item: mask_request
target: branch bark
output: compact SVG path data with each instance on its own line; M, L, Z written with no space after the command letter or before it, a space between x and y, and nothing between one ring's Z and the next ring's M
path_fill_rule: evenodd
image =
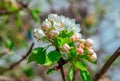
M104 74L110 67L115 60L117 59L120 54L120 46L116 51L107 61L103 66L98 73L96 73L92 79L92 81L98 81Z
M66 62L66 61L61 58L58 62L58 67L60 70L62 77L63 81L67 81L65 79L65 76L63 66Z
M28 51L25 55L26 56L24 56L17 62L13 64L8 68L4 69L1 71L0 70L0 75L4 74L3 73L12 69L16 66L20 64L22 61L28 57L32 50L33 49L34 43L32 43Z

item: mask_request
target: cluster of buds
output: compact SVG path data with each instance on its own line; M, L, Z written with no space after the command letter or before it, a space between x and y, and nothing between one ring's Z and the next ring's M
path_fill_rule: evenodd
M91 39L85 39L87 40L82 39L79 39L79 41L78 45L76 49L77 53L81 55L87 54L87 56L89 60L89 61L93 62L97 60L97 56L95 52L92 47L92 46L94 43L95 42ZM87 53L86 54L86 52L87 52Z
M83 39L77 39L77 40L73 42L78 44L76 46L76 48L75 46L77 54L82 55L86 55L87 58L88 56L88 60L92 62L96 61L97 60L97 56L95 52L92 47L92 46L94 42L92 39L85 39L87 40ZM71 48L68 44L64 44L63 46L63 50L67 52L69 52L69 51L72 47ZM73 36L71 37L72 39L73 41ZM75 39L76 39L76 38L75 37Z

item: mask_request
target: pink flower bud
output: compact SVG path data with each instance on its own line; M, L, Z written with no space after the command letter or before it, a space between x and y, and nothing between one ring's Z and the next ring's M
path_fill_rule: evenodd
M71 38L74 42L77 41L77 38L74 34Z
M70 46L68 44L64 44L63 46L63 50L68 51L70 50Z
M76 51L80 54L81 54L85 51L81 48L77 48Z
M94 50L93 49L88 49L88 50L91 56L94 52Z
M79 46L78 44L79 48L83 48L82 49L84 48L84 44L80 43L79 42Z
M86 42L86 44L90 46L93 45L94 41L92 39L88 39L84 42Z
M89 56L90 61L94 62L95 61L97 60L97 55L98 54L94 53L93 54Z

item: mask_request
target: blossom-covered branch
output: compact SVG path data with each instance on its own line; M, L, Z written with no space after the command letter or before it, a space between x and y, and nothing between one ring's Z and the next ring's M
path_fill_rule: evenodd
M73 79L74 72L75 68L79 69L80 71L81 76L83 81L91 81L91 78L89 72L87 71L87 67L85 63L83 62L87 61L86 62L96 63L97 57L97 55L93 49L92 46L94 43L94 41L93 40L88 38L89 39L83 39L80 32L81 31L80 26L79 24L76 24L76 21L67 17L61 16L63 15L59 16L56 14L50 14L45 20L39 28L35 28L33 33L35 38L39 41L48 43L55 48L49 52L47 52L47 50L49 47L49 45L45 47L40 46L40 47L34 49L28 60L28 62L36 61L38 64L42 64L48 66L49 66L55 63L59 63L57 64L59 65L52 68L47 71L48 74L59 69L61 70L61 74L63 79L63 81L67 81L65 79L66 75L65 77L63 70L63 65L70 62L71 63L70 66L71 66L70 71L69 71L67 80L70 81L74 80ZM64 63L63 62L63 61L68 61ZM80 61L83 60L85 60L84 61ZM62 58L62 62L61 60ZM40 59L42 60L39 60Z

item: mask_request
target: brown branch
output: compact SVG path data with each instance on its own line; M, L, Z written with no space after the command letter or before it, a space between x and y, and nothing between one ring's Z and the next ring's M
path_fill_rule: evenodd
M26 56L24 56L17 62L13 64L8 68L4 69L1 71L0 70L0 75L1 75L5 72L12 69L16 66L20 64L24 59L26 59L31 52L33 48L34 44L35 43L32 43L28 51L25 55Z
M4 10L0 10L0 16L6 15L10 15L18 13L21 9L22 11L22 8L18 8L20 9L17 9L13 11Z
M62 77L63 81L67 81L65 79L64 69L63 71L63 65L67 63L66 62L65 60L61 58L58 62L58 67L60 70Z
M96 73L92 79L92 81L98 81L109 68L112 64L118 57L120 54L120 46L116 51L108 60L101 69L98 73Z

